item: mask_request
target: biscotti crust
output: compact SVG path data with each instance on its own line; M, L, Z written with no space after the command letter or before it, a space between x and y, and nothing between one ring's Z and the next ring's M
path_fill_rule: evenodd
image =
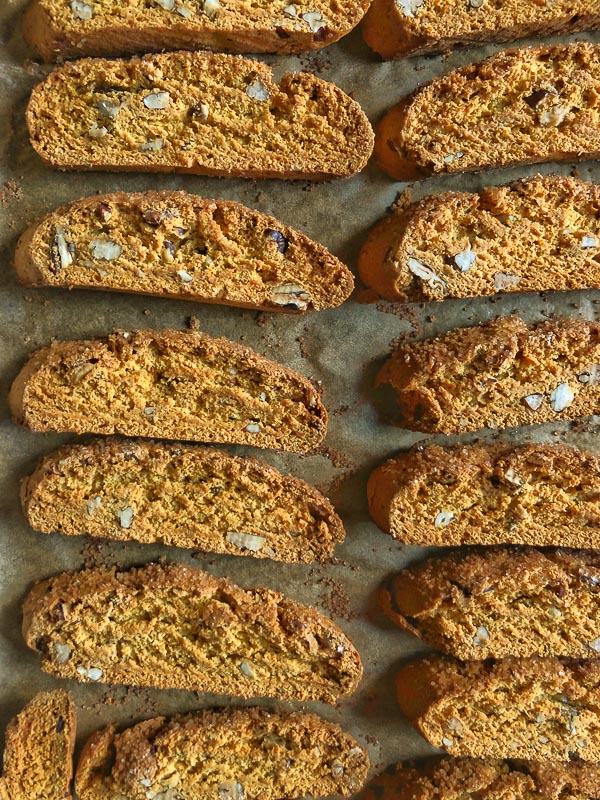
M333 702L354 692L363 673L359 654L340 628L316 610L293 601L276 592L261 588L246 590L230 582L180 564L151 564L121 572L106 567L61 574L33 586L23 605L23 635L29 647L42 655L42 668L53 676L87 682L208 692L239 697L273 697L284 700Z
M273 218L232 201L208 200L183 191L120 193L92 196L60 208L32 224L18 242L14 262L19 282L28 286L49 286L120 291L283 312L318 310L338 306L351 294L354 284L351 272L324 247Z
M597 551L569 550L540 550L504 547L479 549L430 559L397 574L380 596L383 609L387 616L403 629L411 632L444 653L463 660L482 660L492 658L541 656L546 657L599 658L600 654L600 633L597 622L600 617L600 555Z
M559 175L538 175L504 186L488 187L478 193L450 192L429 196L415 203L398 207L372 229L359 255L359 272L363 281L383 298L393 302L439 301L448 298L486 296L501 292L559 291L600 287L600 266L598 254L600 247L600 189L598 185Z
M327 413L310 381L238 344L196 333L165 330L115 333L106 339L56 343L33 354L12 384L9 401L15 421L35 431L50 430L163 438L179 440L247 444L305 453L320 443L326 433Z
M561 444L535 444L515 445L494 443L446 447L417 447L388 461L376 469L369 478L367 490L370 514L378 526L402 542L427 546L464 545L525 544L543 547L552 545L579 548L600 547L600 455Z
M361 107L335 85L307 73L292 73L275 84L270 66L246 58L217 54L177 52L123 60L85 59L59 67L33 90L26 114L31 143L45 163L58 169L170 172L246 177L320 180L353 175L364 167L373 148L373 131Z
M433 0L411 0L402 4L394 0L373 0L362 24L362 33L368 45L386 60L397 59L428 53L450 50L458 45L471 45L488 42L500 42L535 36L546 36L594 29L600 25L600 14L593 13L587 0L556 0L551 6L533 3L522 3L517 0L509 0L496 7L492 4L466 5L455 2L437 2Z
M396 180L412 180L435 174L446 174L492 168L510 165L583 160L597 157L600 151L594 98L600 89L600 45L581 42L569 45L526 47L498 52L482 62L468 65L432 81L401 101L386 114L377 130L375 150L380 167Z
M454 755L481 758L513 758L544 762L580 760L594 763L600 761L600 720L598 711L600 696L600 660L579 661L550 658L509 658L498 661L477 661L461 662L444 658L433 658L410 663L401 669L397 678L398 701L402 712L430 743Z
M101 4L81 3L90 7L92 15L90 19L79 17L69 6L53 0L34 0L26 12L24 23L24 36L29 45L46 60L87 56L113 56L143 52L184 49L206 49L232 53L297 53L320 49L340 39L357 25L368 6L368 0L354 0L341 5L325 0L311 0L310 7L289 7L279 13L272 8L270 2L254 3L251 15L241 2L229 2L226 8L218 2L196 3L189 5L164 2L146 5L139 0L130 0L126 3L115 2L110 9L106 0ZM83 8L85 17L91 12Z
M499 428L589 417L600 410L600 323L577 319L560 319L529 325L517 316L498 319L475 327L457 329L437 338L401 344L379 372L375 386L389 384L396 392L402 427L422 432L451 434L488 428Z
M121 541L160 542L166 545L297 563L323 561L332 556L334 547L345 538L344 525L328 500L313 487L294 477L283 475L264 463L251 458L237 458L221 450L174 444L109 438L84 445L68 445L42 458L32 475L24 478L21 487L22 507L29 523L35 530L45 533L56 531L69 535L87 534Z
M141 779L147 793L157 798L165 791L176 791L195 800L212 800L219 796L252 800L278 800L309 795L315 797L336 795L349 796L361 788L367 775L369 760L366 750L339 727L312 714L272 712L257 708L201 711L167 720L163 718L151 719L118 733L114 727L98 731L86 743L78 764L75 787L79 800L113 800L118 796L135 797ZM185 752L183 760L177 756Z

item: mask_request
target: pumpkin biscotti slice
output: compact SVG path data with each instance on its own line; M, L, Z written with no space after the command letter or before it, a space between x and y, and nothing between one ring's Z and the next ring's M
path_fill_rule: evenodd
M385 59L399 59L419 54L444 51L462 44L509 41L520 38L590 30L600 26L600 14L597 7L586 0L554 0L551 4L505 0L499 5L483 0L475 0L465 3L454 0L373 0L362 24L363 35L368 45Z
M359 270L362 280L386 300L398 302L416 302L491 295L498 292L524 292L600 288L600 189L598 185L559 175L537 176L504 186L488 187L478 193L450 192L426 197L417 203L396 206L392 213L373 228L359 255Z
M296 563L323 561L332 556L335 546L346 538L343 524L328 500L313 487L293 477L283 475L266 464L251 458L237 458L221 450L138 440L109 439L82 445L68 445L42 458L32 475L24 479L21 488L22 505L30 526L43 533L84 534L123 541L158 542L168 545Z
M71 782L73 775L73 754L75 743L76 713L72 698L64 690L38 693L9 724L6 731L3 763L4 769L0 784L0 799L5 800L68 800L71 796Z
M64 573L34 585L24 603L23 632L28 646L43 655L43 670L57 677L83 681L199 691L246 697L268 696L286 700L318 700L331 703L354 692L363 673L359 654L340 628L319 612L265 588L247 589L181 564L150 564L126 571L103 568Z
M156 331L119 332L101 340L58 342L33 354L13 383L9 399L15 421L35 431L70 431L213 442L245 444L304 453L320 443L326 433L327 413L310 381L238 344L196 333L167 330Z
M86 59L66 64L53 72L33 90L27 112L27 121L32 145L46 164L61 169L123 171L170 172L261 178L284 178L318 180L350 176L364 168L373 148L373 130L359 105L336 86L309 73L288 74L277 85L267 64L235 56L200 53L178 52L123 60Z
M381 591L382 606L387 616L402 628L411 632L444 653L465 660L483 660L489 658L548 656L591 658L600 656L600 553L590 550L556 550L546 551L505 547L484 549L431 559L401 572L394 577L388 589Z
M548 161L575 161L600 155L600 44L577 43L569 45L527 47L499 52L482 62L468 65L435 80L423 87L391 109L380 123L376 138L376 151L381 168L395 179L406 181L437 174L478 170L514 164L538 163Z
M524 544L542 547L555 545L576 548L600 548L600 455L561 444L537 444L515 445L495 443L448 447L418 447L389 460L373 472L368 483L368 499L371 516L380 528L402 542L427 546L462 545Z
M339 3L332 0L313 0L292 4L262 0L254 2L251 9L241 0L165 0L129 0L125 3L115 0L76 0L70 3L63 0L34 0L25 15L24 34L26 41L46 60L94 55L112 56L138 52L202 48L235 53L254 52L295 53L316 50L336 41L351 31L359 22L368 6L368 0L352 0Z
M375 385L389 384L396 392L402 427L422 432L451 434L482 429L514 426L587 417L600 412L600 323L577 319L558 319L532 325L515 316L495 320L476 327L457 329L437 338L401 344L382 368Z
M20 282L25 285L115 290L276 311L296 311L317 310L338 306L349 296L353 288L352 273L322 246L268 216L235 202L206 200L185 192L146 192L103 195L83 199L53 212L30 226L16 246L15 267Z
M75 787L79 800L143 800L147 798L187 797L196 800L288 800L299 797L350 796L361 788L367 776L369 761L366 750L338 726L312 714L275 712L257 708L229 709L201 711L169 719L161 718L151 719L119 732L114 726L95 732L84 747L77 768Z
M447 750L453 756L522 759L543 762L581 760L587 762L600 762L600 660L578 661L551 658L507 659L495 662L463 662L442 658L433 658L410 663L401 669L397 678L398 701L402 712L431 745Z

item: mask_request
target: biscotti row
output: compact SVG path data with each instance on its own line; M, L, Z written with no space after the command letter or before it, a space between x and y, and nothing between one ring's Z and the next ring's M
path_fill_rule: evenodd
M196 800L259 800L289 800L309 793L315 797L335 795L350 796L363 786L369 767L368 751L339 727L312 714L276 712L258 708L203 710L167 719L163 717L149 719L120 731L115 724L99 730L88 739L79 757L73 786L73 759L76 730L76 711L73 701L65 691L39 693L7 727L4 757L4 772L0 782L0 797L4 800L70 800L74 788L78 800L136 800L140 798L192 797ZM244 762L249 751L253 754L251 768Z

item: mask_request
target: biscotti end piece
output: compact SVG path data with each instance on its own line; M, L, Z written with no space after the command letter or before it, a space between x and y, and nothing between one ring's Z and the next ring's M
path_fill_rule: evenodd
M107 438L84 445L68 445L42 458L33 474L22 481L21 492L23 510L32 528L43 533L84 534L121 541L160 542L166 545L297 563L324 561L333 555L334 547L346 537L343 523L326 497L301 480L281 474L266 464L251 458L236 458L221 450L175 444Z
M351 294L354 284L351 272L324 247L268 216L231 201L206 200L182 191L118 193L86 198L57 210L30 226L17 245L14 264L20 283L30 286L47 286L114 290L275 311L297 312L326 309L340 305Z
M496 293L586 289L600 286L600 189L598 185L559 175L538 175L505 186L489 187L478 193L450 192L427 197L416 203L397 208L372 229L359 255L359 270L362 280L382 297L393 302L417 302L492 295Z
M71 796L70 784L73 776L73 753L75 741L76 717L74 704L68 693L59 690L37 694L30 702L9 724L6 731L6 741L4 755L4 768L0 796L12 800L68 800Z
M376 139L376 151L380 167L396 180L411 180L429 175L463 172L518 164L579 160L597 157L600 150L595 97L600 89L600 45L582 42L568 45L528 47L499 52L482 62L468 65L432 81L390 110L380 124Z
M103 340L57 342L33 354L12 384L9 401L15 421L35 431L50 430L165 438L169 439L244 444L305 453L317 446L326 435L327 413L309 380L235 343L196 332L160 331L118 332Z
M600 761L600 742L599 738L600 660L580 661L551 658L509 658L498 661L475 661L463 662L442 658L432 658L411 663L401 669L397 678L398 701L402 712L432 745L447 750L451 755L481 758L513 758L544 762L580 760L594 763Z
M475 327L458 329L433 339L401 344L382 368L375 385L389 384L396 392L402 428L430 433L459 433L487 428L499 428L587 417L600 411L600 323L577 319L558 319L530 325L515 316L498 319Z
M594 29L600 24L600 15L593 12L586 0L558 0L550 6L533 3L522 4L515 0L509 0L498 6L476 1L466 4L450 0L442 11L440 5L431 0L374 0L365 17L362 27L363 36L369 46L387 60L403 58L420 54L448 50L458 45L506 41L538 35L573 32Z
M183 49L206 49L232 53L262 52L295 53L317 50L338 40L358 24L368 5L368 0L354 0L340 4L326 0L311 0L310 8L285 4L278 8L270 2L256 3L250 15L241 0L231 0L225 5L216 0L203 0L198 3L178 3L173 0L154 0L149 4L136 0L123 3L113 0L105 0L101 3L85 0L69 3L58 0L34 0L25 15L24 36L29 45L47 61L84 56L117 56L131 53Z
M480 444L451 447L419 447L402 454L378 467L370 476L367 489L370 514L378 526L402 542L422 545L525 544L543 547L552 545L579 548L600 547L600 458L598 454L559 444Z
M411 632L444 653L463 660L482 660L492 658L541 656L547 657L596 658L600 656L600 637L596 622L600 617L600 599L597 588L600 583L600 557L596 551L568 550L563 549L546 551L504 547L484 549L434 558L403 571L394 577L388 589L381 592L382 607L387 616L402 628Z
M270 67L263 63L235 56L200 53L177 52L124 60L86 59L61 66L33 90L27 112L27 121L32 145L46 164L60 169L165 172L245 177L319 180L350 176L364 168L373 148L373 131L361 107L338 87L311 74L294 72L276 84Z
M75 789L80 800L111 800L116 796L136 797L140 782L148 796L160 797L162 793L175 792L199 800L213 800L218 796L232 800L283 800L305 796L320 797L334 795L350 796L361 788L366 778L369 762L366 750L339 727L312 714L271 712L257 708L197 712L168 720L161 718L148 720L118 734L113 727L96 733L85 746L78 765ZM252 763L248 765L248 752Z
M273 697L285 700L334 702L354 692L362 675L361 657L340 628L322 614L265 588L244 589L232 583L180 564L152 564L122 572L101 568L61 574L35 585L24 602L23 631L28 646L42 655L42 669L58 677L82 681L207 692L243 697ZM119 642L119 647L107 647L105 642ZM131 623L131 619L144 621L142 626Z

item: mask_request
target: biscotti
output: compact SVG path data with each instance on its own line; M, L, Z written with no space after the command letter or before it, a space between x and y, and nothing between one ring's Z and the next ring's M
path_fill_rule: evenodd
M109 56L169 49L208 49L234 53L255 52L296 53L319 49L338 40L358 24L368 5L368 0L353 0L342 4L328 0L310 0L309 4L283 5L277 9L269 0L254 4L250 12L241 0L230 0L225 4L215 0L153 0L150 4L136 0L127 2L82 0L66 3L61 0L34 0L25 16L24 35L27 42L46 60L87 55Z
M386 462L371 474L368 484L369 512L378 526L402 542L428 546L460 545L525 544L539 546L560 545L577 548L600 548L600 455L559 444L533 444L517 445L493 443L450 447L418 447Z
M520 38L590 30L600 26L600 13L585 0L553 0L552 4L522 3L517 0L505 0L500 6L477 0L467 4L449 0L442 5L431 0L373 0L362 26L363 35L368 45L385 59L398 59L419 54L449 50L457 45L509 41Z
M113 726L92 735L84 747L77 769L75 787L79 800L136 800L140 798L168 798L185 797L197 800L288 800L309 795L315 797L338 795L348 797L360 789L366 779L369 763L367 751L339 727L312 714L271 712L256 708L196 712L168 720L164 718L150 719L118 733Z
M527 47L497 53L481 63L471 64L432 81L391 109L380 123L376 138L376 151L381 168L395 179L406 181L437 174L478 170L516 164L579 160L597 157L600 152L600 136L598 132L596 96L600 89L600 44L577 43L572 45Z
M30 226L16 246L15 267L19 282L25 285L114 290L275 311L319 310L340 305L353 291L352 273L322 246L268 216L252 210L236 202L206 200L185 192L146 192L102 195L84 199L57 210Z
M363 169L373 148L373 130L359 105L334 85L308 73L292 73L276 84L271 69L264 63L229 55L178 52L124 60L83 59L58 68L33 90L27 112L27 121L32 145L46 164L59 169L170 172L261 178L326 179L349 176Z
M598 765L581 762L564 763L559 762L551 764L527 761L456 758L430 759L420 765L400 764L390 768L371 781L360 795L358 800L463 800L467 797L479 800L501 800L506 797L515 800L596 800L600 797L600 769Z
M354 692L362 674L360 656L343 632L330 620L310 607L303 606L265 588L243 589L230 582L180 564L151 564L126 571L102 568L62 574L36 584L24 601L23 632L28 646L43 655L42 669L54 676L82 681L211 692L241 697L275 697L281 699L335 701Z
M6 740L3 761L4 769L0 787L0 797L4 800L68 800L71 796L71 782L73 775L73 754L75 742L76 715L73 701L65 691L56 691L38 693L9 724L6 731Z
M362 280L382 297L394 302L417 302L490 295L500 292L525 292L600 288L600 189L598 185L559 175L538 176L507 185L485 188L480 193L450 192L427 197L416 203L396 207L392 214L376 225L365 242L359 257L359 269Z
M577 319L557 319L529 326L519 317L505 317L475 327L458 329L433 339L401 344L379 372L375 385L389 384L396 392L402 428L430 433L458 433L482 429L523 425L587 417L600 412L600 323Z
M58 342L33 354L14 381L10 394L10 403L15 421L35 431L67 431L82 433L115 434L209 442L236 443L300 452L308 451L321 442L326 432L327 414L314 387L307 379L232 342L196 333L197 332L157 331L118 332L102 340Z
M283 474L255 459L234 457L221 450L174 444L108 438L83 445L68 445L42 458L33 474L24 479L21 488L22 505L30 526L43 533L84 534L123 541L160 542L167 545L291 562L307 563L326 560L345 536L343 524L328 500L305 482Z
M397 679L398 700L402 712L430 743L454 755L482 758L513 758L547 762L581 759L586 762L600 762L600 660L576 661L549 658L507 659L495 662L461 662L440 657L411 663L400 670Z
M542 550L510 548L487 548L476 551L435 558L405 570L395 576L388 589L380 592L384 612L400 627L415 634L446 654L465 660L481 660L492 658L541 656L587 658L600 656L600 553L590 550Z

